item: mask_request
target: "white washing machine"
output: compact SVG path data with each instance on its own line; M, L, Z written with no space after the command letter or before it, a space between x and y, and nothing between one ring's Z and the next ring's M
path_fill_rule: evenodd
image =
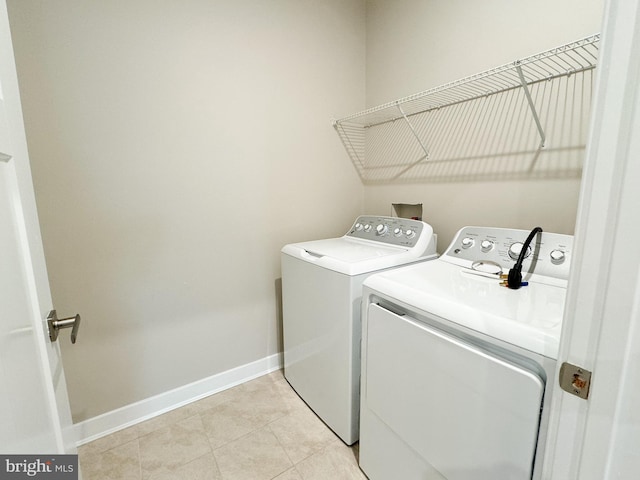
M393 217L359 216L346 235L336 238L286 245L281 251L283 313L284 375L296 392L341 439L349 445L358 440L359 422L359 402L361 307L362 286L364 279L372 273L415 262L436 258L436 240L431 226L421 221Z
M509 229L466 227L459 231L449 248L439 259L370 276L363 284L363 301L360 466L371 480L401 479L406 480L528 480L540 478L551 386L554 378L573 240L573 236L545 233L534 237L523 264L523 282L529 284L514 291L500 284L499 271L506 273L513 265L529 232Z

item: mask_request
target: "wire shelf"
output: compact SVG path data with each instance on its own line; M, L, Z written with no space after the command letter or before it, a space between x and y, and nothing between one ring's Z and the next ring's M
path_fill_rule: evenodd
M407 181L443 181L473 179L554 176L580 176L585 145L595 68L597 63L600 35L596 34L580 40L453 82L345 117L334 122L334 126L364 183L389 183Z

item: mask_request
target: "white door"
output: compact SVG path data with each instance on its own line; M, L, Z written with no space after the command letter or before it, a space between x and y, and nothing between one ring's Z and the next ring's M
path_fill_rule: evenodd
M581 366L593 372L589 399L583 400L555 387L547 446L546 469L548 479L587 480L639 479L640 463L640 260L638 241L640 235L640 0L608 0L606 7L594 108L575 237L573 263L568 292L559 359Z
M15 66L5 0L0 0L0 426L0 452L22 454L74 453L75 448L71 434L71 419L64 374L58 344L49 342L46 319L52 305L37 216L21 110Z

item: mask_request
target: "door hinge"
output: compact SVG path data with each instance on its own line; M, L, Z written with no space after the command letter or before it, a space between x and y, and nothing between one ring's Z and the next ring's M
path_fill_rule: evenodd
M560 367L559 381L560 387L565 391L586 400L589 394L590 383L592 372L578 366L565 362Z

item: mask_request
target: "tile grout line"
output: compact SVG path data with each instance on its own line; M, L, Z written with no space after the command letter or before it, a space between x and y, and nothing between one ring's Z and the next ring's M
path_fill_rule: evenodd
M105 450L97 449L93 452L90 447L91 443L86 444L85 454L100 456L135 440L137 448L138 476L139 480L150 480L159 472L151 473L149 478L143 478L141 439L145 438L166 429L170 429L181 422L191 419L197 416L202 429L202 433L207 442L207 452L197 457L175 467L176 471L210 454L221 478L228 480L227 476L220 470L218 451L233 442L239 441L261 430L265 430L276 439L277 445L284 453L289 465L270 479L273 480L284 473L290 471L302 479L304 478L298 467L302 462L306 461L318 452L313 451L297 462L293 462L292 455L296 450L288 450L274 428L275 424L289 417L295 421L295 416L298 411L298 405L293 403L289 397L289 390L283 392L281 383L286 386L299 398L284 377L278 377L273 374L267 374L269 378L259 377L261 380L250 386L249 385L257 379L241 384L244 388L239 392L242 396L247 403L251 404L254 396L258 396L259 406L267 400L273 400L272 404L277 404L278 408L275 412L277 416L272 418L256 427L252 426L252 430L234 439L225 441L222 445L214 447L211 437L208 432L204 418L207 412L235 401L234 397L221 401L208 408L204 408L204 404L198 407L196 403L219 394L211 395L190 404L196 408L192 411L185 412L186 417L181 418L179 414L175 417L167 417L170 423L164 424L156 428L141 435L143 423L130 427L136 429L127 434L118 437L116 432L112 436L122 439L116 445L112 445ZM303 402L304 408L315 416L318 421L323 423L322 427L331 433L331 435L337 437L315 413ZM321 451L325 451L331 442L323 442ZM351 454L356 457L352 446L346 446L352 450ZM258 392L265 392L264 398ZM107 440L104 445L110 445ZM281 406L283 411L278 411ZM186 405L180 408L189 407Z

